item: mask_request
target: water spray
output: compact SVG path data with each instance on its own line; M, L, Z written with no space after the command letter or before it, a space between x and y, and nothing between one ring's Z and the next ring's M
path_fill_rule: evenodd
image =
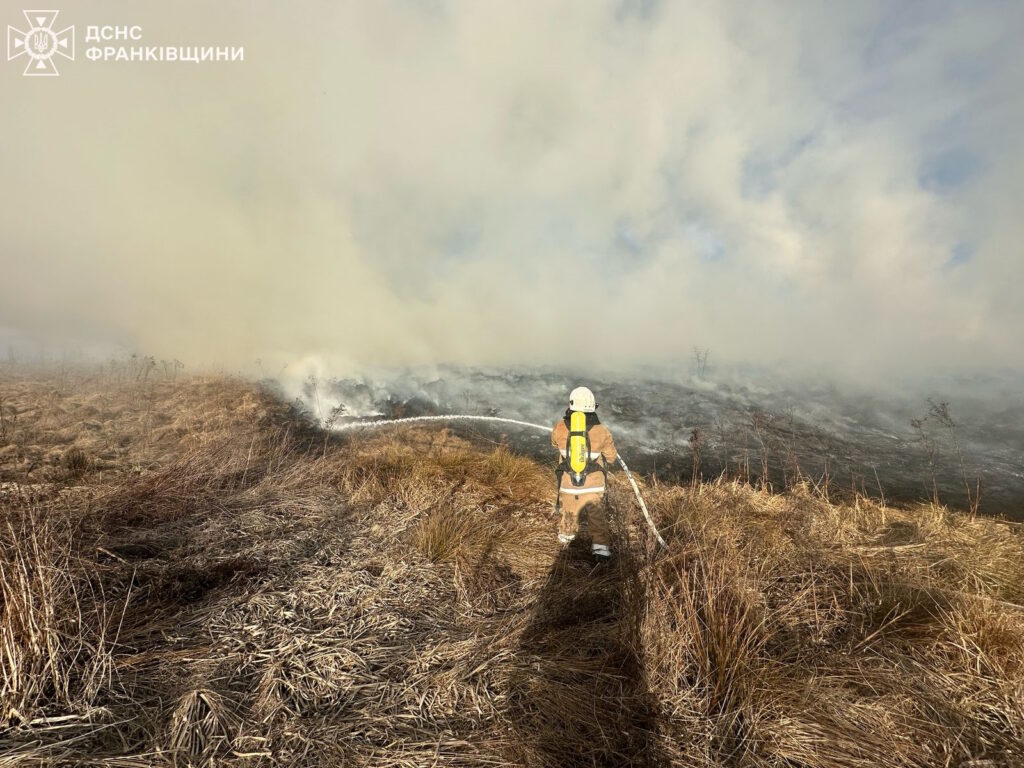
M422 422L474 421L494 423L503 423L540 430L545 433L550 433L551 427L509 418L475 415L460 415L456 414L407 417L395 419L355 421L333 426L331 429L336 432L398 424ZM631 484L643 515L657 542L663 547L667 547L666 542L657 530L637 484L624 459L619 453L617 460Z

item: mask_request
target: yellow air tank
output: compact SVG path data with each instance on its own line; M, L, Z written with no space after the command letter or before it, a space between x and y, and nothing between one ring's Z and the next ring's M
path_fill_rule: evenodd
M585 472L588 466L590 449L586 423L586 413L574 410L570 415L570 432L568 449L569 465L574 485L581 485L585 476Z

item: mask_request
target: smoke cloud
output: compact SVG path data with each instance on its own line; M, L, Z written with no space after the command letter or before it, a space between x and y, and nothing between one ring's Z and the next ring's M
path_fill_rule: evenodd
M1023 8L1016 3L733 3L642 0L496 3L398 0L342 3L194 2L81 2L61 13L57 26L76 24L79 61L63 63L60 78L25 78L17 61L2 69L0 252L0 327L36 338L115 344L147 354L242 368L318 364L336 373L368 366L430 364L559 364L574 337L573 365L673 364L699 345L720 359L809 364L867 377L948 367L1024 367L1020 199L1024 199ZM145 45L244 45L245 62L211 64L92 62L83 59L87 24L139 24Z

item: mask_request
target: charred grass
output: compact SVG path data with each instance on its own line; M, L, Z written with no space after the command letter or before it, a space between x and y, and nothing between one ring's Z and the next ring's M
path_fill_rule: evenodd
M584 544L561 551L554 540L551 470L502 447L474 445L442 431L406 430L327 440L269 392L232 378L145 374L127 363L102 369L3 372L0 387L0 765L435 765L924 766L1012 766L1024 763L1024 547L1019 527L926 504L893 509L859 497L840 504L805 486L775 495L733 481L643 488L669 548L653 556L625 484L612 477L616 557L607 566L591 563Z

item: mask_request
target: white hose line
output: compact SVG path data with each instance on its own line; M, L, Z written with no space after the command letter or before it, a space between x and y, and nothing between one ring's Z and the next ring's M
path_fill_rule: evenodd
M408 417L395 419L369 420L345 423L331 426L331 430L337 432L388 425L417 422L466 421L479 421L497 423L506 423L536 429L550 434L551 427L508 418L474 415L455 415L439 415ZM644 517L653 534L658 542L663 548L668 546L658 531L653 521L633 475L620 454L617 460L624 471L633 489Z
M428 416L405 417L396 419L366 420L335 425L331 429L335 431L346 431L351 429L393 424L415 422L433 422L459 420L470 421L500 422L538 429L549 433L551 428L540 425L508 418L472 415L432 415Z
M653 534L658 542L663 548L667 548L667 544L658 531L650 515L644 500L641 495L637 484L621 455L618 455L618 461L625 472L633 488L643 514Z

